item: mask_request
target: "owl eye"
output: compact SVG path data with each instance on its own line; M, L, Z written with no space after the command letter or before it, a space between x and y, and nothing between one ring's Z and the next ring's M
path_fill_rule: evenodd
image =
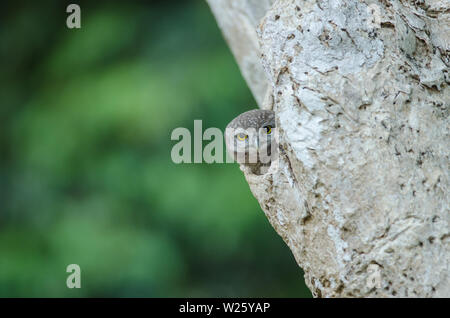
M241 141L243 141L247 139L248 137L249 136L243 133L240 133L235 136Z
M272 128L272 126L268 125L263 127L265 130L266 128L266 133L269 134L271 134Z

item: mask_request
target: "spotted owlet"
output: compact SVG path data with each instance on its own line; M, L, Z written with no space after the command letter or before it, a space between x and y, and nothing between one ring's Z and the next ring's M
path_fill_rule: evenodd
M274 137L276 132L275 125L275 113L270 110L255 109L243 113L238 116L229 123L226 128L225 138L227 149L230 154L241 166L241 168L248 168L247 170L254 174L264 174L270 165L278 147Z

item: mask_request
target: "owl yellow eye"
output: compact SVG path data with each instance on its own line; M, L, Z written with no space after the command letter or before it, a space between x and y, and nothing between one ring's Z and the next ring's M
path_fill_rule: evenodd
M269 134L271 134L272 128L270 125L268 125L264 127L266 129L266 133Z
M238 134L236 135L239 140L242 141L246 140L248 137L249 136L243 133Z

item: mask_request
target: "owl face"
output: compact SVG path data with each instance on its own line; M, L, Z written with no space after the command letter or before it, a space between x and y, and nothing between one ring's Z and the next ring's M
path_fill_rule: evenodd
M228 151L238 163L252 164L263 163L270 163L272 152L272 146L276 144L274 139L275 133L275 116L273 111L256 109L246 112L237 117L229 123L226 129L226 143Z

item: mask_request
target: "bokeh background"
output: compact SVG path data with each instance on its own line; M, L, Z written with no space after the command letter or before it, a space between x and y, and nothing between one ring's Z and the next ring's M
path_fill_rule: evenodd
M193 128L193 119L203 119L203 127L223 127L240 112L255 108L256 104L225 42L205 1L76 1L81 7L81 29L67 29L66 24L68 1L13 1L2 2L0 19L0 297L311 297L302 275L290 251L270 225L252 194L236 164L173 164L170 157L171 148L177 142L169 140L172 130L177 127ZM67 289L66 284L66 266L73 263L81 266L81 289Z

